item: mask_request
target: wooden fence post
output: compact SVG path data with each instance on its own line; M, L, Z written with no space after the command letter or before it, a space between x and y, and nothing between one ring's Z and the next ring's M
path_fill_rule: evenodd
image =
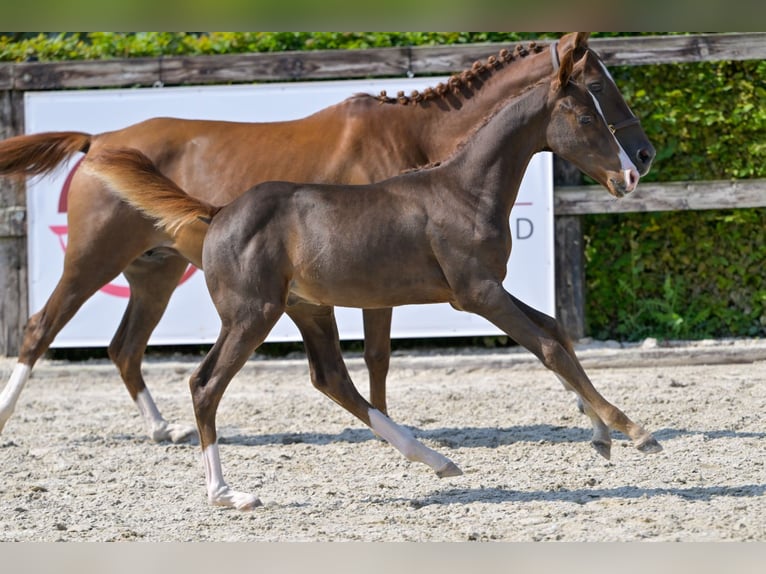
M585 291L585 269L584 248L581 215L556 215L554 229L555 249L555 274L556 318L573 341L585 337L585 315L584 311ZM582 175L578 168L561 158L554 156L554 187L562 187L581 184Z
M2 179L0 183L0 356L16 356L20 348L23 329L28 317L26 196L24 183ZM10 90L1 90L0 95L0 140L23 132L23 93Z

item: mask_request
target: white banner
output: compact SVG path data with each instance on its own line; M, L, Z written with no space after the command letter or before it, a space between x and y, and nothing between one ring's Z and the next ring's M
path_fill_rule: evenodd
M359 92L377 93L384 88L389 93L419 89L436 84L445 78L268 84L264 85L35 92L25 93L26 133L73 130L95 133L117 129L151 117L162 116L254 122L283 120L303 117ZM553 190L551 153L541 153L534 157L523 180L517 202L511 214L513 248L505 287L521 300L550 315L555 313L553 238ZM28 181L29 303L33 313L41 308L54 288L61 274L67 237L65 202L60 205L62 187L74 161L52 175ZM211 343L217 336L220 323L207 291L202 273L190 268L184 281L175 291L166 313L150 340L153 345ZM92 297L58 335L52 347L79 347L106 346L115 332L127 303L129 292L126 281L121 276ZM480 317L455 311L447 304L400 307L394 310L392 335L397 338L488 335L499 334L498 329ZM341 337L347 339L363 339L361 310L338 308L336 314ZM267 340L272 342L301 340L298 331L287 317L282 317Z

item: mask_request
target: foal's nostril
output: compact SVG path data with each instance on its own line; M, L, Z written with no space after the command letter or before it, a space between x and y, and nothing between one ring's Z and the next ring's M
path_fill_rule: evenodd
M645 164L649 162L653 159L654 155L653 151L648 150L644 148L638 151L637 156L638 160L643 164Z

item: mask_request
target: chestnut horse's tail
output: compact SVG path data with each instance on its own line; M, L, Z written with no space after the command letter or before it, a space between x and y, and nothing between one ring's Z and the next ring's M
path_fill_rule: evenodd
M0 141L0 176L28 177L43 174L51 171L68 158L78 152L88 152L92 136L88 133L63 131L16 136Z
M189 195L171 180L162 174L151 160L138 150L131 148L106 148L87 156L80 169L100 179L127 203L157 222L156 226L175 236L188 226L198 224L202 221L207 225L220 208L197 199Z

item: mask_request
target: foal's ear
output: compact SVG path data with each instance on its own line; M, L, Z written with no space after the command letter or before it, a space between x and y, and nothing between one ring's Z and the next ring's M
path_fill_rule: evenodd
M582 57L588 48L588 40L590 36L591 32L577 32L575 33L568 33L561 37L559 41L559 49L560 53L568 51L574 51L575 61Z
M553 82L553 88L556 92L566 86L569 82L572 74L574 62L574 50L567 50L561 58L560 65L557 76Z

